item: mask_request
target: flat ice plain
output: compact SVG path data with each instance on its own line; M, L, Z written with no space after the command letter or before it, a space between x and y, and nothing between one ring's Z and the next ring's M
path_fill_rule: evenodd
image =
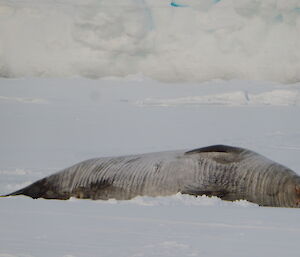
M211 144L227 144L245 147L256 151L299 172L300 168L300 141L299 100L300 84L283 85L274 83L234 80L228 81L214 81L198 84L187 83L165 84L138 75L123 79L113 78L95 80L81 79L1 79L0 110L1 129L0 140L0 194L8 193L45 176L82 160L94 157L177 149L190 149ZM243 201L232 203L213 198L178 195L164 198L139 197L129 201L97 201L72 199L68 201L34 200L24 197L0 198L0 257L107 256L207 256L211 257L220 256L299 256L299 242L300 230L299 209L265 208ZM276 92L290 92L279 101ZM252 95L262 97L260 101L251 101Z
M189 5L185 8L172 7L169 0L0 0L0 194L6 194L80 161L94 157L123 155L168 150L191 149L214 144L227 144L251 149L289 167L300 174L300 32L300 6L298 0L176 0L176 4ZM96 201L75 199L60 201L21 197L0 198L0 257L183 257L188 256L211 257L300 257L300 236L299 209L266 208L244 201L226 202L216 198L179 195L162 198L138 197L129 201Z

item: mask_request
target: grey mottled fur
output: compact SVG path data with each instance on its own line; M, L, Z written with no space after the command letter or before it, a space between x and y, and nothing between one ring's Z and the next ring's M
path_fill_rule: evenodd
M97 158L84 161L38 181L22 189L8 195L26 195L33 198L66 199L73 197L104 200L112 198L123 200L130 199L138 195L157 196L163 196L172 195L180 192L184 194L216 196L226 200L237 200L244 199L265 206L288 207L300 207L300 178L295 172L256 153L246 149L222 145L215 145L188 151L173 151L106 158Z

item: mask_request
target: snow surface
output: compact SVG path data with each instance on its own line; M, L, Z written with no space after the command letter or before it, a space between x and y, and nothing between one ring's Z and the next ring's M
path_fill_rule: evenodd
M164 84L138 75L122 79L110 78L98 80L82 79L0 79L0 118L1 122L0 145L0 194L8 193L27 185L36 180L82 160L95 157L180 149L191 149L212 144L221 143L245 147L256 151L295 170L300 173L300 127L298 99L300 84L283 85L274 83L236 80L228 81L217 80L199 84L183 83ZM160 256L164 257L201 256L215 257L224 256L238 257L269 256L299 256L299 246L300 226L298 209L266 208L244 201L230 203L216 198L194 197L179 194L171 197L138 197L129 201L97 201L72 199L68 201L60 201L39 199L35 200L24 197L0 198L0 257L7 257L77 257L96 256L121 257ZM167 108L160 103L165 103L167 99L175 99ZM251 101L254 96L255 101L245 104L245 91ZM279 99L278 92L290 92ZM155 103L144 99L163 99Z
M0 76L5 77L26 77L30 76L55 77L70 77L83 76L91 78L97 78L109 76L123 76L140 73L155 79L167 81L204 81L212 79L245 79L266 80L285 83L300 82L300 76L300 0L224 0L220 1L210 0L185 0L177 1L190 5L186 8L178 8L170 6L171 0L0 0Z

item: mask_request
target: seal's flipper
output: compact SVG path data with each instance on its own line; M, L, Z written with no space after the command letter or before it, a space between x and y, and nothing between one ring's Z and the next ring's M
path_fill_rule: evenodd
M186 186L181 192L183 194L187 194L196 196L200 196L205 195L210 197L215 196L221 198L223 198L230 193L225 189L223 190L218 187L206 186L197 187L199 186L188 185L190 186Z
M201 196L206 195L204 196L213 197L213 196L223 199L221 200L234 201L244 199L242 195L237 192L231 192L226 189L216 185L212 184L211 185L201 186L193 185L189 185L184 188L181 192L183 194L187 194L197 196Z

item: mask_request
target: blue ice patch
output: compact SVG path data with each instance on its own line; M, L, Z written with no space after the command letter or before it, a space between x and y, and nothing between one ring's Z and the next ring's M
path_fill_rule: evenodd
M294 7L294 11L298 13L300 13L300 7L296 7L295 9Z
M176 3L176 0L173 0L170 4L171 6L176 7L188 7L188 5L186 4L180 4ZM222 0L212 0L213 4L216 4Z
M188 7L188 5L180 4L175 3L177 2L171 2L171 4L170 5L174 7Z
M284 21L283 20L283 15L282 14L278 14L275 18L275 21L280 22Z

